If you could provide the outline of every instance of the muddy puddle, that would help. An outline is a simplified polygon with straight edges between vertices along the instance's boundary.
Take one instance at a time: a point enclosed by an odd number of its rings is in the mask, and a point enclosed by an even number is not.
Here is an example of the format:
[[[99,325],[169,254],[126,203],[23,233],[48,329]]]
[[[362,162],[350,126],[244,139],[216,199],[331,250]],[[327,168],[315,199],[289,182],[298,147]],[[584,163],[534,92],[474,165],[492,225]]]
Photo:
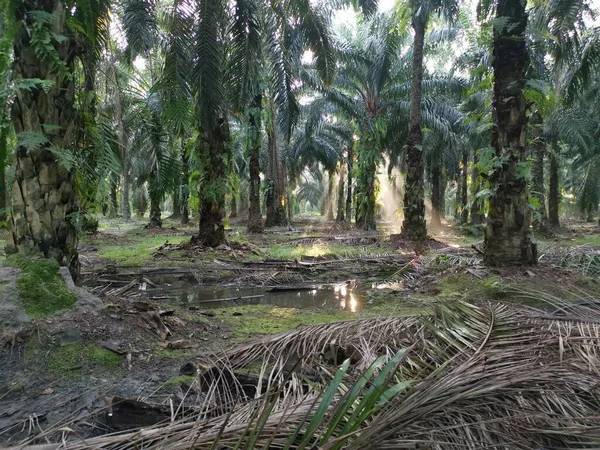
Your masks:
[[[356,312],[365,306],[365,291],[355,281],[335,284],[320,284],[277,287],[252,287],[226,286],[186,285],[175,283],[170,286],[166,286],[161,289],[163,295],[154,297],[170,303],[185,306],[193,306],[203,309],[212,309],[244,305],[271,305],[288,308],[319,308],[333,310],[342,310]]]

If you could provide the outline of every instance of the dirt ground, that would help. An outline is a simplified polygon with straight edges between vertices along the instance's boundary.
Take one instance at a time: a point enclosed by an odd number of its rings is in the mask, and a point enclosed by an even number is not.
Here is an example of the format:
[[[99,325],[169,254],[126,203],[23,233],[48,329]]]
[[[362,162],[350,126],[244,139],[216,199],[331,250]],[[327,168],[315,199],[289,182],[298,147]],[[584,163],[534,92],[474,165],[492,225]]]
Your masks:
[[[169,223],[162,229],[144,229],[141,224],[107,223],[98,234],[81,238],[82,286],[100,301],[98,309],[80,308],[58,316],[27,319],[14,306],[2,305],[0,340],[0,445],[14,445],[46,428],[68,423],[81,438],[110,432],[115,426],[106,420],[106,406],[114,395],[167,406],[193,401],[188,386],[196,365],[206,365],[234,343],[304,325],[377,316],[425,314],[439,303],[459,299],[471,302],[494,301],[521,302],[552,307],[553,298],[580,301],[599,298],[600,228],[594,224],[573,222],[539,241],[541,259],[539,266],[492,270],[481,265],[481,237],[463,234],[455,227],[447,226],[433,233],[431,241],[417,247],[398,240],[385,226],[379,233],[363,233],[315,218],[300,218],[289,228],[269,230],[259,236],[245,233],[242,223],[232,223],[228,231],[228,243],[214,250],[192,242],[195,227],[181,228]],[[293,304],[306,291],[327,299],[328,308]],[[8,272],[0,275],[3,298],[14,297],[13,275]],[[214,297],[193,297],[194,290],[209,286]],[[356,305],[339,296],[356,291]],[[267,301],[270,297],[286,300],[286,307]],[[275,292],[287,293],[279,298],[271,294]]]

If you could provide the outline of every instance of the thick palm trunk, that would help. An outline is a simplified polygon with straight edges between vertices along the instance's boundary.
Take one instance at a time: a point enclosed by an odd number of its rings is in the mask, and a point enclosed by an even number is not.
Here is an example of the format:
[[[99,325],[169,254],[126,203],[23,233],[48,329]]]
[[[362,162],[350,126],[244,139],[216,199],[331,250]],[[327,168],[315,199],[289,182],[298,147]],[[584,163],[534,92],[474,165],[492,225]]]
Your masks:
[[[375,139],[371,139],[367,138],[360,146],[358,156],[358,170],[356,196],[357,196],[356,211],[356,226],[363,230],[372,231],[376,230],[375,210],[376,200],[375,189],[376,191],[376,176],[377,164],[380,157],[380,153],[378,148],[376,148]]]
[[[110,217],[115,218],[118,213],[118,181],[116,176],[111,178],[110,197],[110,203],[111,201],[110,210]]]
[[[215,247],[225,242],[225,232],[223,220],[225,216],[225,196],[227,180],[229,163],[230,154],[228,148],[229,134],[229,125],[226,117],[221,117],[214,128],[205,133],[200,143],[200,154],[204,177],[200,189],[200,202],[199,241],[210,247]]]
[[[257,94],[254,99],[250,109],[249,118],[249,199],[248,220],[248,231],[254,233],[259,233],[263,231],[263,225],[260,201],[260,162],[261,140],[261,118],[262,98],[262,94]]]
[[[335,183],[335,179],[333,171],[328,171],[328,182],[327,205],[327,212],[326,216],[327,220],[332,221],[334,220],[334,199]]]
[[[10,127],[8,109],[8,86],[10,82],[10,62],[11,48],[13,44],[12,37],[7,32],[7,17],[0,16],[0,29],[4,34],[0,39],[0,222],[5,222],[7,218],[6,166],[8,154],[8,140]]]
[[[4,124],[7,126],[0,128],[0,222],[5,222],[7,219],[7,199],[6,176],[6,162],[8,154],[8,130],[9,132],[8,124]],[[0,114],[3,113],[1,107],[0,109]]]
[[[127,160],[123,160],[123,166],[122,189],[122,203],[121,207],[123,219],[127,221],[131,219],[130,191],[130,178],[128,172],[128,165],[126,161]]]
[[[535,246],[531,243],[530,232],[531,216],[528,199],[527,179],[520,174],[519,167],[525,160],[525,151],[527,120],[526,115],[526,103],[523,93],[525,81],[525,69],[528,57],[524,36],[527,20],[525,4],[522,0],[499,0],[497,6],[498,25],[494,35],[493,55],[494,83],[492,142],[497,157],[502,163],[501,167],[497,168],[490,177],[490,186],[492,193],[490,200],[490,210],[485,237],[485,251],[484,260],[487,264],[496,266],[534,263],[537,257]]]
[[[548,207],[548,217],[550,225],[555,227],[559,227],[559,204],[560,200],[559,185],[559,165],[558,160],[552,152],[550,155],[550,175],[549,184]]]
[[[470,223],[473,225],[479,225],[484,222],[485,216],[481,213],[482,209],[477,197],[477,193],[481,190],[481,182],[479,170],[478,165],[478,161],[477,152],[475,151],[473,155],[473,163],[471,175],[472,181],[471,187],[472,199],[470,211]]]
[[[161,201],[159,187],[158,189],[157,170],[153,169],[150,175],[149,188],[148,186],[150,201],[150,208],[149,227],[153,228],[162,226],[162,222],[160,204]]]
[[[182,186],[178,185],[173,189],[172,197],[172,201],[173,207],[172,216],[170,216],[174,219],[179,219],[181,216],[181,187]]]
[[[348,222],[352,222],[352,207],[353,191],[352,187],[353,177],[353,156],[354,158],[353,146],[348,147],[348,158],[347,165],[348,169],[347,180],[346,208],[345,215]]]
[[[78,213],[78,199],[75,188],[73,171],[65,169],[50,150],[51,146],[68,152],[74,143],[74,97],[75,89],[72,77],[57,74],[58,67],[50,62],[39,58],[30,39],[33,18],[26,13],[30,11],[44,11],[52,14],[52,20],[41,26],[58,36],[65,36],[66,7],[59,0],[26,0],[18,3],[14,22],[19,27],[14,44],[14,55],[13,78],[51,80],[54,84],[46,91],[37,87],[19,90],[15,95],[12,111],[12,122],[16,133],[34,133],[47,138],[48,142],[37,146],[18,145],[14,155],[15,178],[12,190],[12,246],[21,253],[40,252],[45,256],[54,258],[62,265],[69,267],[72,275],[77,276],[79,267],[76,249],[77,241],[77,231],[70,219],[71,215]],[[61,42],[51,41],[56,51],[56,57],[64,63],[63,72],[72,72],[77,44],[71,39],[66,39]]]
[[[345,202],[344,191],[345,187],[346,165],[342,162],[340,169],[338,186],[337,207],[336,222],[344,222],[344,212]]]
[[[285,177],[275,130],[275,119],[273,116],[272,121],[267,131],[268,145],[269,165],[266,194],[266,216],[265,227],[283,226],[287,224],[286,209],[284,204],[285,186]]]
[[[539,206],[538,213],[533,221],[534,228],[538,229],[542,228],[544,222],[547,218],[545,201],[544,174],[544,163],[546,148],[546,143],[539,127],[534,127],[534,137],[532,145],[532,179],[531,183],[532,187],[532,195],[538,200]]]
[[[468,151],[463,149],[462,158],[462,166],[460,182],[461,182],[460,197],[460,222],[464,224],[468,223],[468,212],[469,214],[468,202]]]
[[[444,172],[441,176],[440,197],[440,211],[439,211],[441,219],[445,219],[446,215],[446,195],[447,183],[448,185],[447,177],[445,173]]]
[[[232,193],[232,197],[231,201],[230,208],[231,209],[229,217],[232,218],[237,218],[238,216],[238,209],[236,195],[235,193]]]
[[[441,218],[440,214],[441,208],[441,197],[440,174],[440,169],[438,164],[434,164],[431,174],[432,178],[431,180],[432,182],[431,201],[432,208],[431,227],[441,227]]]
[[[121,206],[123,219],[127,221],[131,220],[131,213],[130,196],[131,182],[129,172],[129,161],[127,153],[127,148],[125,130],[123,124],[123,111],[121,101],[121,90],[118,77],[115,73],[114,82],[116,87],[114,96],[115,112],[117,123],[117,137],[120,154],[123,166],[122,179],[122,202]]]
[[[404,216],[401,234],[404,239],[413,240],[425,240],[427,236],[424,199],[424,169],[422,145],[421,116],[423,66],[423,56],[425,25],[416,19],[413,22],[414,35],[410,103],[410,119],[406,157],[407,170],[403,208]]]
[[[181,157],[182,163],[182,174],[181,197],[181,224],[186,226],[189,222],[189,160],[184,139],[182,139]]]

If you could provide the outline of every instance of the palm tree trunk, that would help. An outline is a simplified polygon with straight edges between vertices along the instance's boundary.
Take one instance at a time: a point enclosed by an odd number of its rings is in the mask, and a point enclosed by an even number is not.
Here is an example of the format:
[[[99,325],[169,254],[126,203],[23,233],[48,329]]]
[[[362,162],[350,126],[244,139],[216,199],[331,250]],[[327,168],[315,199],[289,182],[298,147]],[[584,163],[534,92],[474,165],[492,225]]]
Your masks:
[[[548,217],[550,225],[556,227],[560,226],[559,219],[559,204],[560,200],[559,185],[559,163],[557,158],[554,153],[550,153],[550,176],[549,183],[548,206]],[[556,152],[556,147],[554,149]]]
[[[129,161],[127,151],[125,130],[123,124],[123,113],[121,101],[121,88],[120,88],[118,76],[115,75],[114,81],[116,86],[114,99],[115,109],[115,113],[117,121],[117,137],[119,149],[123,167],[122,178],[123,178],[122,193],[122,215],[124,220],[129,221],[131,218],[130,191]]]
[[[215,247],[225,242],[225,232],[223,220],[225,216],[225,196],[227,180],[230,154],[227,146],[230,136],[229,125],[226,117],[220,117],[216,126],[207,132],[200,141],[200,156],[204,170],[204,178],[200,188],[200,215],[198,240],[208,247]]]
[[[123,220],[128,221],[131,219],[130,191],[130,178],[128,172],[128,164],[124,158],[123,164],[122,191],[122,206],[121,204]]]
[[[155,167],[150,174],[149,188],[148,186],[150,201],[150,216],[149,227],[153,228],[162,226],[162,222],[160,204],[160,192],[158,186],[158,175]]]
[[[2,124],[5,125],[0,128],[0,222],[5,222],[7,219],[7,199],[6,176],[6,162],[8,154],[8,140],[9,124]],[[2,114],[1,110],[0,114]]]
[[[180,186],[179,184],[174,187],[172,195],[172,201],[173,207],[172,216],[170,216],[174,219],[179,219],[181,216],[181,184]]]
[[[181,224],[186,226],[189,222],[189,159],[186,148],[185,139],[182,139],[181,157],[182,163],[182,174],[181,197]]]
[[[470,223],[473,225],[478,225],[482,224],[485,218],[483,214],[480,212],[482,209],[477,198],[477,194],[480,190],[481,186],[481,182],[480,175],[478,167],[478,158],[476,150],[473,154],[473,163],[471,175],[472,179],[472,183],[470,188],[472,195],[472,199],[470,211]]]
[[[457,223],[460,223],[461,214],[460,207],[462,195],[461,192],[462,188],[462,184],[460,181],[460,174],[457,174],[455,181],[456,185],[455,201],[454,210],[454,218]]]
[[[537,258],[535,246],[531,242],[530,231],[531,217],[528,198],[527,179],[519,174],[519,165],[525,161],[525,151],[527,120],[526,113],[526,103],[523,93],[528,55],[524,37],[527,20],[524,1],[519,0],[499,0],[497,4],[497,19],[500,24],[494,33],[493,56],[494,83],[492,145],[494,147],[496,156],[503,164],[492,173],[489,180],[491,192],[489,214],[485,237],[485,251],[484,260],[486,264],[498,266],[535,263]]]
[[[346,169],[346,165],[342,162],[340,166],[339,178],[338,187],[337,205],[337,209],[336,222],[344,222],[344,206],[345,202],[344,193],[345,183]]]
[[[261,233],[263,230],[263,226],[260,201],[260,162],[261,140],[261,121],[262,99],[262,93],[255,96],[250,109],[249,118],[249,141],[250,145],[249,152],[249,196],[248,223],[248,231],[252,233]]]
[[[73,78],[65,74],[57,75],[58,66],[38,57],[30,38],[33,18],[27,13],[31,11],[44,11],[53,15],[52,20],[41,26],[60,37],[65,35],[66,6],[58,0],[28,0],[20,2],[13,19],[19,28],[15,34],[14,51],[13,79],[32,79],[51,80],[55,83],[46,91],[38,87],[16,91],[12,110],[12,123],[16,133],[35,133],[46,137],[49,142],[36,146],[18,145],[14,155],[15,178],[12,190],[12,248],[21,253],[43,253],[45,257],[51,257],[69,268],[73,278],[77,277],[79,270],[77,250],[77,231],[70,218],[78,212],[78,198],[75,187],[73,170],[67,170],[50,150],[50,146],[68,151],[73,146],[75,123],[74,103],[75,89]],[[64,71],[72,74],[76,53],[76,43],[71,38],[53,43],[57,58],[64,63]]]
[[[237,218],[238,216],[238,210],[236,194],[232,192],[232,195],[230,207],[231,211],[230,212],[229,218]]]
[[[118,199],[117,201],[118,193],[118,180],[116,176],[111,177],[110,196],[111,207],[110,208],[110,217],[115,218],[118,213]]]
[[[539,206],[538,213],[534,219],[533,222],[534,229],[541,229],[545,220],[547,219],[547,215],[545,202],[544,173],[544,163],[546,148],[546,143],[541,132],[540,123],[538,126],[533,128],[534,134],[532,154],[532,179],[531,183],[532,187],[532,195],[538,200]]]
[[[445,173],[442,173],[441,177],[440,198],[440,208],[439,212],[442,219],[445,219],[446,215],[446,192],[448,181],[447,182],[447,177]]]
[[[425,28],[425,24],[414,18],[413,23],[414,34],[410,102],[410,120],[407,144],[406,161],[407,170],[403,208],[404,214],[401,233],[403,238],[409,240],[426,240],[427,232],[425,217],[424,192],[424,170],[422,144],[421,115],[423,64],[423,55]]]
[[[13,38],[8,31],[7,23],[8,17],[0,17],[0,29],[4,35],[0,39],[0,222],[5,222],[8,216],[7,209],[6,167],[8,152],[8,140],[10,127],[9,106],[8,97],[9,93],[11,54],[11,48],[13,44]]]
[[[461,185],[460,208],[460,222],[464,224],[468,223],[468,212],[469,214],[468,202],[468,151],[463,149],[462,158]]]
[[[431,200],[432,208],[431,227],[441,227],[441,219],[440,215],[441,207],[441,200],[440,196],[441,192],[440,181],[440,169],[438,164],[434,164],[431,175],[432,177],[432,183]]]
[[[356,195],[357,196],[356,211],[356,226],[361,229],[368,231],[372,231],[376,230],[375,210],[376,199],[375,195],[377,162],[380,157],[380,152],[375,143],[376,139],[370,139],[367,137],[361,143],[358,155],[358,171]]]
[[[328,171],[328,182],[327,205],[327,212],[326,216],[327,220],[332,221],[334,220],[334,200],[335,182],[334,171]]]
[[[351,217],[352,209],[352,205],[353,191],[352,187],[353,171],[353,144],[348,149],[348,156],[347,165],[348,169],[347,180],[346,210],[345,215],[349,223],[352,221],[352,215]]]
[[[265,227],[283,226],[286,225],[286,210],[284,205],[285,185],[285,176],[277,140],[275,128],[276,126],[275,117],[272,117],[271,122],[267,128],[269,167],[268,173],[269,177],[266,181],[268,187],[266,191],[266,216]],[[272,108],[272,115],[274,111]]]

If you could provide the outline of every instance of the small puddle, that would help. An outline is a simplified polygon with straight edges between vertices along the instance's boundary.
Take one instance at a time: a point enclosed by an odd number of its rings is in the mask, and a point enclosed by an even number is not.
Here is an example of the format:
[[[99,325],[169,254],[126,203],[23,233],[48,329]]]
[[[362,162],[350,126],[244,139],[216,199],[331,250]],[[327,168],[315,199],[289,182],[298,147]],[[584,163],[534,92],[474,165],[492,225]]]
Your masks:
[[[364,306],[364,292],[353,282],[347,283],[288,287],[272,287],[262,288],[258,287],[248,288],[241,288],[233,286],[198,286],[178,287],[174,289],[168,289],[166,293],[170,301],[175,303],[209,309],[243,305],[272,305],[289,308],[318,308],[356,312]]]

